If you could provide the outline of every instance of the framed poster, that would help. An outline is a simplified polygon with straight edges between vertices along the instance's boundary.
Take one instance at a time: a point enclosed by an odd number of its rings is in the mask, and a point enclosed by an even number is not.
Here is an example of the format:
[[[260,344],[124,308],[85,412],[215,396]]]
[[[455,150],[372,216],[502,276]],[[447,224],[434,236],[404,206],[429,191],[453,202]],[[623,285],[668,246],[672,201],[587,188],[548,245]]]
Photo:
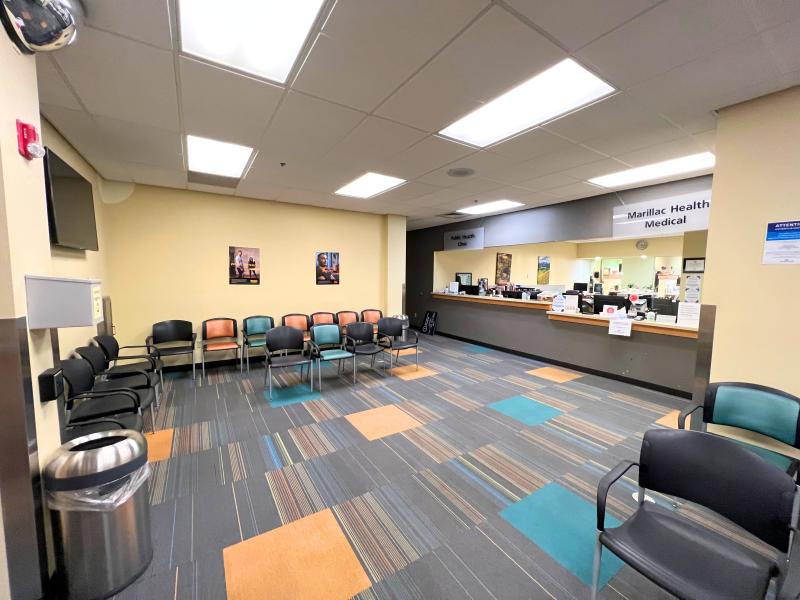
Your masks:
[[[260,258],[260,249],[247,247],[229,246],[229,284],[234,285],[259,285],[261,265]]]
[[[507,285],[510,281],[510,275],[512,256],[510,253],[497,253],[496,258],[496,278],[495,276],[496,285]]]
[[[472,273],[462,272],[457,272],[455,275],[455,281],[459,281],[463,285],[472,285]]]
[[[537,273],[537,284],[544,285],[549,284],[550,274],[550,256],[538,256]]]
[[[705,269],[705,258],[684,258],[682,272],[687,273],[703,273]]]
[[[336,285],[340,284],[340,267],[339,252],[316,252],[315,261],[316,285]]]

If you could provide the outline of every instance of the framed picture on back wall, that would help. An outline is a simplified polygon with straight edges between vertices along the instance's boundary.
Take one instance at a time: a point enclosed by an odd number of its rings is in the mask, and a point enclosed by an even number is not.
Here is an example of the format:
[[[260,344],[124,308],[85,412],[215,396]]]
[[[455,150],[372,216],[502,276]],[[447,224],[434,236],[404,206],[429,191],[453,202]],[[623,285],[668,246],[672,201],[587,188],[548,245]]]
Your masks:
[[[545,285],[549,284],[550,276],[550,256],[539,256],[537,266],[537,284],[541,285]]]
[[[496,275],[495,279],[496,285],[507,285],[510,281],[510,274],[512,255],[509,253],[497,253],[496,258]]]
[[[316,285],[336,285],[340,284],[340,261],[338,252],[316,252],[315,261]]]
[[[260,259],[260,249],[256,248],[233,246],[229,246],[229,284],[234,285],[259,285],[261,264]]]

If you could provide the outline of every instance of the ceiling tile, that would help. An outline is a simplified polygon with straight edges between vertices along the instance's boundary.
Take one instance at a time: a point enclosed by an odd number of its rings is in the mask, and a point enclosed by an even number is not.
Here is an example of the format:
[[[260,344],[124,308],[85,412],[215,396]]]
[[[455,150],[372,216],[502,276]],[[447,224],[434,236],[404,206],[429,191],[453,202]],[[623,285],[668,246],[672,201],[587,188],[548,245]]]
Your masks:
[[[433,135],[427,137],[395,156],[387,160],[385,171],[406,179],[413,179],[440,167],[449,164],[476,152],[472,147],[462,145],[440,137]]]
[[[780,73],[787,73],[800,69],[800,18],[773,28],[763,33],[761,37],[766,47],[772,56]],[[794,5],[800,7],[800,2],[793,2]]]
[[[128,162],[123,164],[130,175],[131,180],[139,184],[143,184],[173,188],[185,189],[187,186],[187,174],[185,171],[164,169],[159,167]]]
[[[91,163],[93,157],[103,158],[98,148],[98,143],[103,134],[97,124],[88,113],[78,110],[74,110],[46,104],[40,104],[40,111],[59,133],[71,143],[79,153]]]
[[[565,149],[572,145],[570,141],[558,136],[543,128],[540,127],[532,130],[490,147],[491,152],[521,161],[546,153]]]
[[[800,19],[800,3],[792,0],[740,0],[744,9],[756,28],[760,32],[784,24],[794,20]]]
[[[445,187],[452,187],[461,184],[469,185],[469,180],[477,178],[490,178],[497,170],[505,168],[510,163],[516,162],[487,151],[479,151],[454,161],[419,178],[420,181],[434,185]],[[475,175],[465,178],[453,177],[447,174],[451,168],[467,168],[475,170]]]
[[[283,93],[283,88],[238,74],[188,58],[180,58],[180,71],[181,103],[185,133],[253,147],[257,145]]]
[[[598,176],[623,170],[630,168],[627,164],[615,159],[610,158],[608,159],[603,159],[599,161],[573,167],[559,173],[573,178],[577,180],[582,181]]]
[[[255,179],[245,178],[239,184],[236,189],[237,196],[269,200],[276,200],[280,194],[285,193],[286,189],[285,186],[275,185],[262,182]]]
[[[187,185],[187,189],[194,191],[230,196],[234,196],[235,190],[232,188],[228,188],[204,184],[192,183],[190,181]]]
[[[587,183],[580,182],[573,184],[548,190],[547,194],[553,195],[563,201],[600,195],[608,193],[607,189]]]
[[[465,198],[469,193],[465,191],[452,188],[440,188],[435,191],[419,197],[407,200],[405,203],[406,206],[414,208],[425,208],[434,207],[460,199]]]
[[[755,34],[755,27],[740,3],[729,0],[667,0],[577,52],[577,57],[621,89],[646,80]]]
[[[591,149],[574,144],[566,148],[549,153],[543,154],[527,161],[513,165],[497,176],[502,181],[516,185],[542,176],[560,172],[566,169],[594,162],[608,157]]]
[[[510,5],[556,39],[570,51],[574,51],[657,4],[661,0],[614,0],[602,2],[595,0],[538,0],[534,2],[527,0],[507,0]]]
[[[63,78],[51,61],[51,57],[47,54],[39,53],[36,57],[36,64],[39,98],[40,104],[48,104],[52,106],[58,106],[75,110],[82,110],[82,107],[75,96],[65,83]]]
[[[363,113],[293,91],[289,91],[280,106],[270,126],[259,145],[260,151],[279,162],[288,162],[316,160],[323,156],[336,144],[342,140],[367,116]]]
[[[259,152],[246,176],[243,181],[283,187],[287,189],[296,188],[327,194],[331,193],[363,173],[355,168],[345,169],[330,165],[306,161],[300,161],[289,163],[283,167],[269,155]]]
[[[320,97],[363,110],[370,111],[408,78],[488,5],[487,0],[407,0],[400,2],[393,0],[339,0],[316,41],[295,82],[292,87]]]
[[[376,112],[380,115],[432,132],[438,131],[488,101],[554,64],[567,56],[557,46],[498,6],[494,6],[385,102]]]
[[[535,192],[539,192],[576,183],[576,179],[562,173],[555,173],[535,178],[518,183],[518,187],[524,188]]]
[[[168,0],[115,0],[111,2],[107,0],[82,0],[86,10],[86,23],[90,26],[121,35],[168,50],[172,49],[170,14]]]
[[[374,170],[387,159],[405,150],[425,136],[424,132],[377,117],[370,116],[360,124],[345,138],[330,150],[324,160],[330,164],[351,166],[360,165],[364,172]]]
[[[100,115],[158,128],[178,131],[178,108],[172,53],[120,37],[85,27],[75,43],[59,51],[54,58],[70,82],[86,108],[91,114]]]
[[[130,162],[161,167],[170,170],[184,170],[184,166],[181,137],[179,133],[102,117],[93,117],[98,126],[100,134],[96,144],[98,149],[107,156],[113,157],[123,162]]]
[[[646,165],[658,162],[702,152],[705,150],[700,142],[688,136],[683,138],[660,144],[621,155],[616,158],[634,167]]]

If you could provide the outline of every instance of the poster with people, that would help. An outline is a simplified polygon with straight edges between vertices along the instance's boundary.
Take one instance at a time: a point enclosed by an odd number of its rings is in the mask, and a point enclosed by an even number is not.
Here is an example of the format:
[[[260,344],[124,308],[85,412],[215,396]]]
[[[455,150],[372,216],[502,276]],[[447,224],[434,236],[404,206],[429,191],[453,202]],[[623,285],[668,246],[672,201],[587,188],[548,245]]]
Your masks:
[[[340,267],[339,252],[317,252],[315,260],[316,285],[336,285],[340,284]]]
[[[229,246],[229,284],[234,285],[260,285],[260,280],[261,263],[260,260],[260,249],[247,247]]]

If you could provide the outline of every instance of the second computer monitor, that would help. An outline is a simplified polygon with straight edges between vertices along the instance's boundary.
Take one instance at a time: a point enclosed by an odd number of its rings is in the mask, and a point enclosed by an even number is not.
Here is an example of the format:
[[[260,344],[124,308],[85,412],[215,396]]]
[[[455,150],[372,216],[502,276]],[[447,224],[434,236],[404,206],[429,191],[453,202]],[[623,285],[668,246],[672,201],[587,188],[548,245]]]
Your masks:
[[[594,304],[594,314],[602,314],[604,306],[611,305],[615,306],[619,309],[627,310],[630,306],[629,302],[625,296],[613,295],[605,295],[595,294],[593,298]]]
[[[588,290],[588,283],[574,283],[572,289],[576,291],[583,292],[587,292]]]

